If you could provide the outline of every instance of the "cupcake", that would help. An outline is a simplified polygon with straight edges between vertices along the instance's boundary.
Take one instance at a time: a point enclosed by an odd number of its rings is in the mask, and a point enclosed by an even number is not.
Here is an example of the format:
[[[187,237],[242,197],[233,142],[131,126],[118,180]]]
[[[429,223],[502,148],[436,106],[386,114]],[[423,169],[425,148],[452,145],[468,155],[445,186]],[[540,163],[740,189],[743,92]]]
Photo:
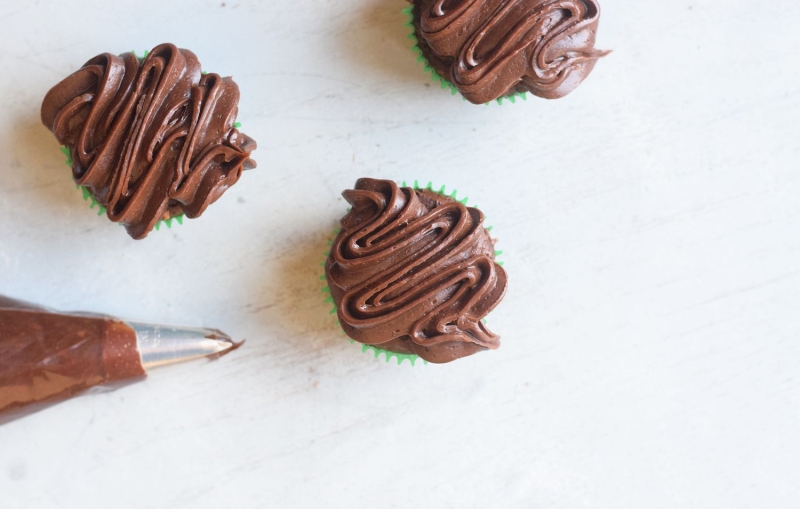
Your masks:
[[[494,241],[485,227],[483,212],[455,199],[455,191],[450,197],[427,188],[400,187],[392,181],[364,178],[357,181],[354,189],[343,191],[343,197],[353,206],[341,221],[341,229],[332,244],[325,266],[325,276],[341,327],[350,338],[363,344],[402,355],[416,355],[429,362],[444,363],[479,352],[499,348],[499,337],[487,329],[483,319],[503,298],[507,283],[506,271],[495,261]]]
[[[243,170],[256,167],[250,155],[257,145],[251,138],[239,132],[235,124],[239,94],[238,87],[231,78],[203,72],[195,54],[172,44],[161,44],[140,59],[132,51],[118,56],[106,53],[96,56],[51,89],[42,102],[41,119],[66,149],[74,180],[103,209],[110,220],[124,225],[129,235],[135,239],[144,238],[160,221],[183,216],[197,218],[231,186],[237,182]]]
[[[597,0],[411,0],[412,6],[405,9],[412,32],[409,36],[417,41],[415,50],[426,64],[426,71],[454,93],[459,92],[468,101],[477,104],[508,98],[512,101],[528,92],[547,99],[561,98],[575,89],[592,70],[597,60],[609,52],[593,49],[600,13]]]

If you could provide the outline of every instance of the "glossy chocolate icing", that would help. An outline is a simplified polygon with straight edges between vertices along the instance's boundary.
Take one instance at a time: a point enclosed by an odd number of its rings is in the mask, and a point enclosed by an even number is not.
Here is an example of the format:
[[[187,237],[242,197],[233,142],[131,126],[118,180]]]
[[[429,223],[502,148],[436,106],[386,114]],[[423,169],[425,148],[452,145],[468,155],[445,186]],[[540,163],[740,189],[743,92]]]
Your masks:
[[[412,0],[417,39],[423,54],[436,72],[455,86],[467,100],[477,104],[485,103],[501,97],[527,91],[547,99],[559,98],[574,90],[592,70],[597,59],[609,53],[593,49],[600,13],[596,0]]]
[[[53,312],[40,307],[0,296],[0,412],[17,409],[24,406],[68,397],[96,385],[145,375],[137,347],[136,334],[130,326],[120,321],[103,316],[60,313]]]
[[[141,61],[132,52],[117,56],[107,53],[96,56],[50,90],[44,99],[41,111],[42,121],[70,151],[73,163],[73,176],[76,183],[87,188],[100,204],[106,207],[109,220],[122,223],[133,238],[144,238],[158,221],[182,214],[192,218],[197,217],[239,179],[242,170],[255,167],[249,153],[256,148],[255,142],[234,127],[239,97],[238,87],[231,78],[223,78],[216,74],[202,74],[199,61],[191,51],[167,43],[156,47]]]
[[[394,182],[364,178],[358,180],[354,189],[345,191],[342,195],[353,207],[341,221],[342,229],[334,241],[324,269],[341,325],[348,336],[360,342],[394,352],[414,353],[431,362],[445,363],[480,351],[499,348],[499,337],[488,330],[481,320],[503,299],[507,282],[506,272],[494,260],[494,242],[483,225],[483,214],[478,210],[431,191],[398,187]]]

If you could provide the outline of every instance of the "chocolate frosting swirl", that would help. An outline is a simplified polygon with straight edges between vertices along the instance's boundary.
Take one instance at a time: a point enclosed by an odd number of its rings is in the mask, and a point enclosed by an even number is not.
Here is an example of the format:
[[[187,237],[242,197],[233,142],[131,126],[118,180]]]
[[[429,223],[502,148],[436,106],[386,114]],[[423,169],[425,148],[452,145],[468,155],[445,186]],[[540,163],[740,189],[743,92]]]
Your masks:
[[[342,194],[353,207],[341,221],[342,229],[334,241],[325,267],[327,280],[336,305],[340,322],[347,335],[360,342],[396,352],[416,354],[430,362],[445,363],[480,351],[499,348],[499,337],[488,330],[481,320],[503,299],[508,279],[503,268],[494,262],[494,244],[483,224],[483,212],[431,191],[398,187],[394,182],[364,178],[357,181],[355,188]]]
[[[430,64],[442,77],[453,83],[467,100],[479,104],[519,92],[528,91],[540,97],[551,99],[562,97],[576,88],[591,71],[597,59],[608,53],[593,49],[600,13],[596,0],[414,0],[414,18],[419,45]]]
[[[197,217],[239,179],[242,170],[255,167],[255,163],[249,158],[256,145],[254,141],[234,128],[239,97],[238,87],[231,78],[223,78],[214,73],[203,74],[197,57],[190,51],[171,44],[163,44],[156,47],[141,61],[131,52],[117,56],[107,53],[92,58],[80,69],[52,88],[44,99],[41,111],[42,122],[53,132],[60,143],[69,147],[73,163],[73,176],[76,183],[87,188],[99,203],[106,207],[109,219],[123,224],[130,235],[137,239],[145,237],[159,220],[183,214],[191,218]]]

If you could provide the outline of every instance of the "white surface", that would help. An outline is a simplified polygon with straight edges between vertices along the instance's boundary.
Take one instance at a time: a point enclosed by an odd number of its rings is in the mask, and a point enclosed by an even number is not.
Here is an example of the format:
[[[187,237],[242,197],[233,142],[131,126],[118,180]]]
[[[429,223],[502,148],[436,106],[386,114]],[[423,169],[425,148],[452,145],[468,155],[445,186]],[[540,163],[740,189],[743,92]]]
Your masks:
[[[3,36],[0,54],[0,291],[61,309],[101,311],[133,319],[213,326],[248,340],[246,347],[218,362],[157,371],[145,382],[108,393],[84,396],[0,427],[0,508],[24,508],[399,507],[796,508],[800,494],[800,316],[800,127],[800,4],[793,0],[605,1],[597,47],[615,49],[573,95],[558,101],[531,100],[512,106],[475,107],[433,86],[407,48],[400,0],[217,2],[140,0],[136,2],[75,2],[71,10],[51,2],[1,2]],[[205,69],[235,76],[242,90],[241,129],[259,141],[258,170],[249,173],[201,218],[135,243],[117,226],[93,214],[75,190],[53,136],[39,122],[39,103],[47,89],[97,53],[147,49],[166,40],[196,51]],[[456,187],[488,213],[511,278],[508,295],[489,323],[503,338],[503,348],[444,366],[400,367],[375,361],[341,338],[330,321],[317,277],[327,235],[346,206],[338,194],[361,176],[429,180]]]

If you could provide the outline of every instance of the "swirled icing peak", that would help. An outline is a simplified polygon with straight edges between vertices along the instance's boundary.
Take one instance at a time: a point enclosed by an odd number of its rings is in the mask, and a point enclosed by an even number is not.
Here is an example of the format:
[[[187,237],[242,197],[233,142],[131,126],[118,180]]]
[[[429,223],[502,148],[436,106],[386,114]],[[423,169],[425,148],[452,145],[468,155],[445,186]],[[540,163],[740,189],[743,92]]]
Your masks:
[[[91,59],[80,69],[53,87],[44,98],[41,111],[42,122],[70,152],[74,182],[85,187],[106,210],[109,219],[123,224],[130,235],[137,239],[145,237],[158,221],[183,214],[190,218],[197,217],[239,179],[242,170],[256,167],[249,153],[256,148],[256,143],[234,127],[239,97],[238,87],[232,80],[212,73],[204,74],[195,53],[170,44],[156,46],[142,61],[131,52],[116,56],[105,52]]]
[[[484,216],[479,210],[432,191],[400,187],[392,181],[364,178],[357,181],[354,189],[345,191],[342,195],[353,207],[341,221],[342,229],[335,239],[326,263],[325,272],[341,325],[348,336],[362,343],[399,353],[413,353],[430,362],[445,363],[480,351],[499,348],[499,337],[487,329],[482,320],[503,298],[507,282],[506,272],[495,262],[494,242],[483,225]]]
[[[559,98],[574,90],[592,70],[597,59],[608,53],[594,49],[594,45],[600,12],[597,0],[411,0],[414,5],[414,23],[419,46],[432,68],[443,78],[453,84],[468,101],[479,104],[520,92],[529,92],[547,99]]]

